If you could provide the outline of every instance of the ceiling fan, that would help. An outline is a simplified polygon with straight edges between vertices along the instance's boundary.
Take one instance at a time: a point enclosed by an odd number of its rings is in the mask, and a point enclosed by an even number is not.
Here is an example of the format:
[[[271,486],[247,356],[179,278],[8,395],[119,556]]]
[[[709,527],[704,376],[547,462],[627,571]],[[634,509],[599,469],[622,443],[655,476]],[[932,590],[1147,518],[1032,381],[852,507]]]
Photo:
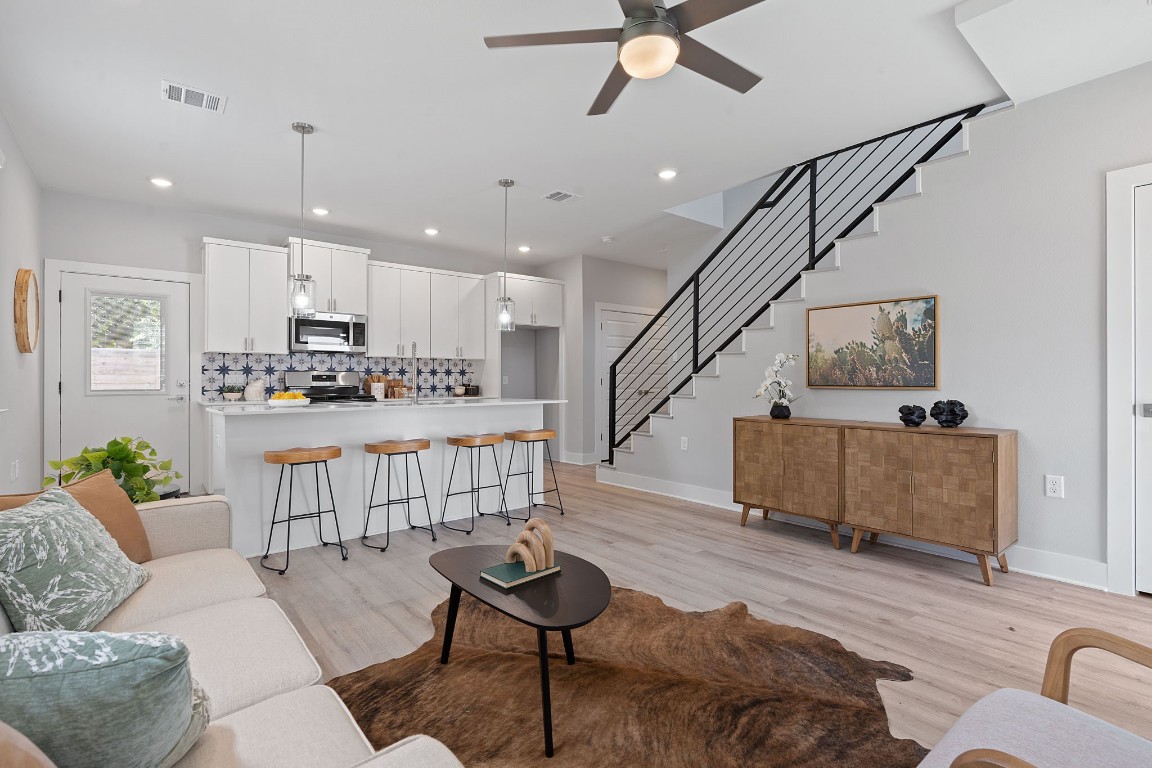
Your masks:
[[[649,79],[664,75],[677,63],[741,93],[745,93],[760,81],[760,77],[685,34],[757,4],[764,0],[686,0],[670,8],[665,7],[663,0],[618,0],[626,19],[621,28],[589,29],[571,31],[484,37],[485,43],[490,48],[601,42],[618,43],[617,61],[587,114],[594,115],[606,113],[631,78]]]

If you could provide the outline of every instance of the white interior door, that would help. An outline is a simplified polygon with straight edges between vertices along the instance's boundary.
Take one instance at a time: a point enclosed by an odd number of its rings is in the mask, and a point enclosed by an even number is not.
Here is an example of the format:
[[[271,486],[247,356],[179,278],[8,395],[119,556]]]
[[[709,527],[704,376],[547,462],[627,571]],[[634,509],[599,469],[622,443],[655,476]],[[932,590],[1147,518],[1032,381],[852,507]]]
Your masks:
[[[1136,355],[1134,360],[1136,401],[1135,458],[1134,462],[1136,501],[1136,585],[1139,592],[1152,593],[1152,414],[1145,410],[1152,408],[1152,185],[1135,188],[1134,226],[1135,264],[1135,322],[1134,335]]]
[[[609,368],[635,337],[651,320],[658,310],[646,308],[612,309],[603,308],[599,313],[600,319],[596,331],[597,398],[596,407],[597,442],[598,458],[604,460],[608,459],[609,439]],[[621,387],[618,380],[618,398],[624,398],[618,402],[618,410],[622,410],[630,399],[634,399],[638,396],[634,388]]]
[[[59,417],[60,423],[58,457],[76,456],[84,447],[104,446],[113,437],[142,437],[155,447],[160,458],[172,458],[174,469],[189,477],[189,342],[189,284],[178,282],[69,273],[61,276]]]

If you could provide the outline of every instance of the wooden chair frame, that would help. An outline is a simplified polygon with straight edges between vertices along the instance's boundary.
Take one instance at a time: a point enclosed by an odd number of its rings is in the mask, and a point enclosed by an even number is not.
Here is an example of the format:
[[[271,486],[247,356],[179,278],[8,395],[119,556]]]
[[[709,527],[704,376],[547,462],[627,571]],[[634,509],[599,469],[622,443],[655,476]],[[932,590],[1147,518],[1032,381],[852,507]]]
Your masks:
[[[1050,647],[1041,691],[1041,695],[1067,705],[1069,693],[1072,660],[1075,653],[1081,649],[1092,648],[1106,651],[1146,667],[1152,668],[1152,648],[1102,630],[1090,628],[1072,628],[1056,636]],[[1002,751],[990,749],[974,749],[962,753],[951,764],[951,768],[1036,768],[1032,764]]]

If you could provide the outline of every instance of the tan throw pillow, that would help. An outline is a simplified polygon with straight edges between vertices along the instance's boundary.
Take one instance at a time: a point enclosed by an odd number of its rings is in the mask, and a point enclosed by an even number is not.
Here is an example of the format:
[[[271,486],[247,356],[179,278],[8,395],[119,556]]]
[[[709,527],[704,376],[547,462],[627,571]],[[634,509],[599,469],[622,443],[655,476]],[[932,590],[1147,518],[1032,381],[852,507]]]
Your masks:
[[[152,560],[149,542],[139,514],[128,495],[118,486],[109,469],[73,483],[64,487],[81,506],[97,518],[129,559],[137,564]],[[41,494],[23,494],[19,495],[0,495],[0,511],[17,508],[37,498]]]
[[[26,737],[18,731],[5,723],[0,722],[0,766],[7,768],[56,768],[55,764],[34,744]]]

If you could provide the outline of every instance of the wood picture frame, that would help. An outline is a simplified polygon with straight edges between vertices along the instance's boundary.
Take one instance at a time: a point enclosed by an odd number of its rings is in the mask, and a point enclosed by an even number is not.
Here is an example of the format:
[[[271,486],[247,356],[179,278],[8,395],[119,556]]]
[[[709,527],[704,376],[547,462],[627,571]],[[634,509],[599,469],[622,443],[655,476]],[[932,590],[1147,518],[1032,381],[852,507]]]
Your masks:
[[[938,295],[927,295],[886,300],[860,302],[809,308],[806,313],[806,386],[813,389],[935,390],[939,388],[938,369]]]
[[[20,268],[17,272],[14,290],[13,319],[18,350],[23,353],[32,353],[37,348],[40,332],[40,296],[38,280],[33,269]]]

